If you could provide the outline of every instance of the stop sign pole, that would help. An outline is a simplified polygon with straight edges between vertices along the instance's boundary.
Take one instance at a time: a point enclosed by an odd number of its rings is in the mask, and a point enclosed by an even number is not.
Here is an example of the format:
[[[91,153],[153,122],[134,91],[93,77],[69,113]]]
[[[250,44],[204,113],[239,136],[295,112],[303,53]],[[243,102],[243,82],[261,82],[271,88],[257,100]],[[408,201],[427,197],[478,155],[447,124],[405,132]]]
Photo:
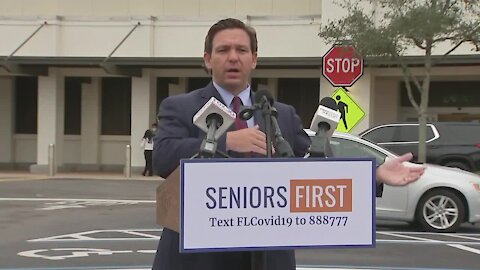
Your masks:
[[[335,87],[348,87],[354,84],[363,74],[363,59],[353,46],[347,45],[335,45],[323,56],[322,67],[322,72],[324,77]]]

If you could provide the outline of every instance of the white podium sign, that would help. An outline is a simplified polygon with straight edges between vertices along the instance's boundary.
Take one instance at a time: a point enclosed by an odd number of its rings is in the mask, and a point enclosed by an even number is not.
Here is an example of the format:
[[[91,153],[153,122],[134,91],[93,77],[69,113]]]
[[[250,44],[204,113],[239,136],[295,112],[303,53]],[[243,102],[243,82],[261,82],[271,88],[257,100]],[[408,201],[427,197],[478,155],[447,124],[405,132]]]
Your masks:
[[[181,169],[180,246],[181,252],[193,252],[286,249],[333,247],[373,247],[375,242],[375,163],[373,159],[362,158],[354,159],[268,159],[198,159],[181,161]]]

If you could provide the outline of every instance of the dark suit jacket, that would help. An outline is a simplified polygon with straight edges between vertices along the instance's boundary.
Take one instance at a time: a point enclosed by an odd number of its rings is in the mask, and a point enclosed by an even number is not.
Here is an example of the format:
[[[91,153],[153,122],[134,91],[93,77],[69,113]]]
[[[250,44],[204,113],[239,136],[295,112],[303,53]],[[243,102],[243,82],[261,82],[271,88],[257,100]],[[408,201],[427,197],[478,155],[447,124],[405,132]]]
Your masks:
[[[223,102],[222,98],[211,82],[205,87],[186,94],[168,97],[160,105],[158,117],[159,121],[158,128],[154,141],[153,161],[155,173],[165,178],[178,167],[180,159],[189,158],[198,152],[205,133],[192,123],[192,118],[197,112],[212,96]],[[243,270],[250,269],[250,252],[231,252],[197,253],[179,254],[179,234],[173,231],[164,229],[156,254],[153,269],[170,270],[190,270],[194,269],[205,270]],[[293,107],[276,101],[273,105],[278,111],[278,123],[284,137],[290,144],[296,156],[303,157],[308,150],[310,139],[304,131],[300,120]],[[268,269],[283,270],[295,270],[295,260],[293,251],[283,250],[281,251],[268,251],[266,256]],[[257,112],[254,117],[261,130],[265,132],[265,124],[261,112]],[[218,141],[218,150],[226,152],[226,137],[224,133]]]

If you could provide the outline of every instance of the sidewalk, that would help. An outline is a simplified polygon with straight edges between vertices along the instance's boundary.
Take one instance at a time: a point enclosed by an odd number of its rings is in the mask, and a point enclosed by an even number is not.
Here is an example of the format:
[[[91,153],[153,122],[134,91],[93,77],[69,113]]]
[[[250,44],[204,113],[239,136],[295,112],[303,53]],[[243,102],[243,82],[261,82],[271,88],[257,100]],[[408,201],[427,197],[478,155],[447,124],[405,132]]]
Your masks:
[[[0,171],[0,182],[9,181],[33,180],[54,179],[86,179],[119,180],[137,180],[160,181],[164,179],[158,176],[143,176],[140,174],[136,174],[132,173],[131,177],[128,178],[124,176],[124,174],[120,172],[105,172],[101,171],[95,172],[62,172],[58,173],[53,176],[48,176],[48,174],[43,174],[31,173],[27,171]]]

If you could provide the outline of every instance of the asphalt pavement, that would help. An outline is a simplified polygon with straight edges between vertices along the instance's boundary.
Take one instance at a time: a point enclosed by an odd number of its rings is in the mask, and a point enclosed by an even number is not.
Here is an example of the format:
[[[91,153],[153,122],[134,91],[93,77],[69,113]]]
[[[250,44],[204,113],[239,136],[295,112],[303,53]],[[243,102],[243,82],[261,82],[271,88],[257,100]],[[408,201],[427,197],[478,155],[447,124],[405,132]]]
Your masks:
[[[155,221],[155,189],[162,180],[160,177],[145,177],[137,174],[127,178],[121,173],[92,172],[84,173],[61,173],[51,177],[44,175],[21,172],[0,172],[0,270],[58,270],[63,269],[76,270],[113,269],[132,270],[146,270],[150,268],[162,229]],[[405,223],[377,221],[376,236],[376,248],[346,248],[300,249],[296,251],[297,263],[297,270],[332,269],[387,269],[391,270],[396,269],[477,269],[480,261],[480,225],[465,224],[457,234],[436,234],[419,232]]]
[[[137,173],[132,173],[128,178],[124,173],[120,172],[87,171],[83,172],[61,172],[51,176],[47,174],[37,173],[32,173],[25,171],[0,170],[0,181],[13,181],[49,179],[81,179],[116,180],[162,180],[162,178],[158,176],[143,176]]]

